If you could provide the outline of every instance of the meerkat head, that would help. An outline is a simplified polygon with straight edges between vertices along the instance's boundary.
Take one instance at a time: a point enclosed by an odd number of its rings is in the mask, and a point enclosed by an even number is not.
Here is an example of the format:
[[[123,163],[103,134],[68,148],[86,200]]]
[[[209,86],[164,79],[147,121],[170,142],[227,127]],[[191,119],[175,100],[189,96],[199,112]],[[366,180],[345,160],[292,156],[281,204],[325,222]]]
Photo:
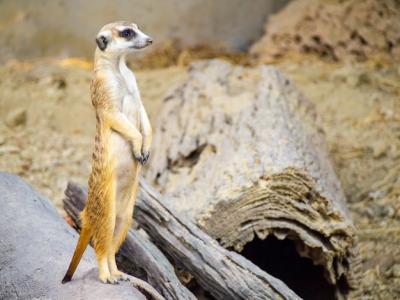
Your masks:
[[[108,24],[103,27],[98,34],[96,38],[96,42],[98,47],[101,51],[106,52],[112,54],[123,54],[131,52],[140,50],[152,44],[153,40],[147,35],[140,31],[136,24],[122,21]]]

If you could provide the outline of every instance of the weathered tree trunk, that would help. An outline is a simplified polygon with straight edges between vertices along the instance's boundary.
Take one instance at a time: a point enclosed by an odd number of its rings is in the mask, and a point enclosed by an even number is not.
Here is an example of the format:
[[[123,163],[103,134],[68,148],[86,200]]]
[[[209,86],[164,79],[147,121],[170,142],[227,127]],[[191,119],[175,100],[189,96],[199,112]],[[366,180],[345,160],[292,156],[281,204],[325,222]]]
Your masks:
[[[152,156],[146,178],[165,194],[166,202],[177,211],[183,213],[224,246],[240,251],[257,236],[262,241],[269,235],[282,239],[289,239],[295,243],[298,254],[311,259],[315,265],[323,266],[327,282],[334,286],[339,295],[357,289],[360,275],[360,263],[355,232],[350,215],[345,205],[345,198],[339,182],[329,161],[322,137],[316,126],[316,117],[312,107],[300,94],[275,68],[264,66],[252,69],[232,65],[217,60],[195,63],[189,71],[189,78],[165,98],[163,110],[158,118]]]
[[[284,283],[262,271],[255,265],[236,253],[223,248],[214,240],[196,226],[192,222],[181,217],[172,210],[165,206],[160,195],[141,180],[140,191],[135,210],[135,219],[146,231],[152,239],[178,264],[184,267],[193,275],[201,286],[217,299],[300,299],[297,295],[288,288]],[[86,190],[74,184],[69,184],[65,193],[68,197],[63,201],[69,206],[74,203],[80,203],[86,196]]]
[[[154,287],[167,299],[176,300],[197,299],[186,287],[182,285],[176,275],[173,267],[159,249],[147,239],[142,236],[135,229],[130,229],[127,236],[118,253],[118,256],[122,256],[124,261],[136,269],[143,269],[147,276],[147,281]],[[78,226],[80,226],[79,214],[83,210],[87,195],[85,190],[73,183],[69,183],[65,192],[66,196],[64,200],[64,208]]]
[[[0,226],[0,299],[116,299],[147,299],[131,283],[125,282],[118,285],[105,285],[98,280],[95,255],[91,248],[87,250],[72,281],[63,285],[61,281],[67,269],[77,241],[78,236],[58,214],[50,202],[39,194],[16,176],[5,173],[0,173],[0,205],[1,209]]]

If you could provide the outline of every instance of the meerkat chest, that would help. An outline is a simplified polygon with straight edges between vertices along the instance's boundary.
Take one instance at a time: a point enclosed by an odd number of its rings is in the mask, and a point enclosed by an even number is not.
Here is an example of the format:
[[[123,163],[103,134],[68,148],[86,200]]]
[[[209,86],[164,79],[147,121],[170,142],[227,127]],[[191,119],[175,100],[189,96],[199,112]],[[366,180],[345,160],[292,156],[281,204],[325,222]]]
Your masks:
[[[120,67],[120,72],[121,72],[119,80],[120,80],[121,92],[122,92],[121,99],[121,112],[125,114],[129,120],[135,124],[135,126],[139,126],[140,107],[141,103],[139,91],[137,84],[136,79],[133,73],[124,65]]]
[[[124,114],[129,122],[131,122],[140,132],[140,114],[141,102],[135,76],[126,66],[120,66],[119,72],[114,73],[112,78],[114,87],[116,87],[113,90],[115,94],[114,101],[120,112]],[[116,164],[115,168],[118,181],[117,191],[122,192],[130,188],[134,178],[135,168],[134,169],[135,162],[132,155],[132,147],[131,142],[118,133],[112,132],[111,139],[111,154],[115,159]]]
[[[121,100],[121,111],[127,118],[127,119],[135,125],[137,128],[140,124],[139,120],[140,114],[138,102],[138,99],[133,95],[129,93],[128,93],[124,95],[123,96]]]

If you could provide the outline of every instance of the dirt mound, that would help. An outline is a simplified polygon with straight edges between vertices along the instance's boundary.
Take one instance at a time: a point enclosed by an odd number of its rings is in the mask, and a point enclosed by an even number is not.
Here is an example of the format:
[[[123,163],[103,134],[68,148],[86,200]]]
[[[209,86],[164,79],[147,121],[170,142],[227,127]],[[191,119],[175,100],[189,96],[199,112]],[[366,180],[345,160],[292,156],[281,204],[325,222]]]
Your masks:
[[[156,47],[142,56],[131,58],[129,61],[136,70],[165,68],[173,66],[186,66],[195,61],[203,59],[209,59],[217,57],[235,64],[246,64],[248,61],[248,56],[246,52],[232,51],[222,46],[211,47],[206,45],[202,45],[190,47],[185,46],[178,40],[172,40],[161,43]]]
[[[250,51],[254,62],[267,63],[286,56],[301,53],[309,53],[334,61],[362,61],[377,56],[383,59],[391,59],[400,60],[400,2],[395,0],[367,0],[363,1],[355,0],[337,0],[333,1],[319,0],[295,0],[280,12],[270,18],[266,25],[266,34],[257,42],[253,45]]]

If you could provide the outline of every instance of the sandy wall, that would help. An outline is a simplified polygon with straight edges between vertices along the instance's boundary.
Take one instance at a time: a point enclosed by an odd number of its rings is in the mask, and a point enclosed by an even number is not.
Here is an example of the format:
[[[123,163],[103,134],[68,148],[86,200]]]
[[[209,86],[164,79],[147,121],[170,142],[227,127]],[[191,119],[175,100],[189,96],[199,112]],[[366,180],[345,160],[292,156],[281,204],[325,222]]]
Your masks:
[[[143,30],[149,33],[159,43],[166,40],[176,38],[182,41],[184,45],[207,44],[211,46],[226,46],[230,49],[244,49],[253,41],[258,39],[263,34],[263,26],[269,14],[274,13],[288,1],[286,0],[152,0],[122,0],[116,1],[98,0],[90,1],[68,0],[0,0],[0,62],[13,58],[32,58],[40,56],[91,56],[94,46],[93,39],[100,27],[107,22],[120,19],[132,20],[139,24]]]

